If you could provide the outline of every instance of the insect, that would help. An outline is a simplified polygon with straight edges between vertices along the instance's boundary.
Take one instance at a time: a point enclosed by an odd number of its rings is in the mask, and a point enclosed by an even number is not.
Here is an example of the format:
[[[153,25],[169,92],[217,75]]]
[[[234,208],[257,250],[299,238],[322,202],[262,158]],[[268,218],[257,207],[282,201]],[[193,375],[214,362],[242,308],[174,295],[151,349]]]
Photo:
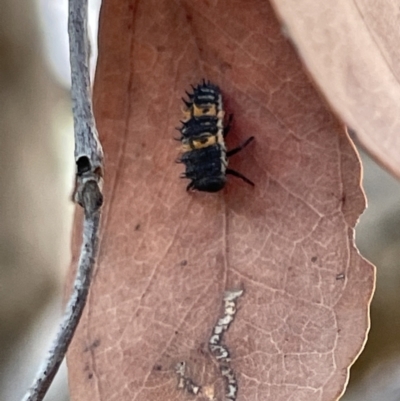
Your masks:
[[[184,112],[185,116],[181,127],[177,128],[181,134],[180,140],[182,144],[182,156],[176,161],[185,164],[186,170],[180,178],[187,178],[191,180],[186,189],[210,192],[216,192],[222,189],[226,183],[226,175],[230,174],[239,178],[254,187],[254,183],[237,171],[228,168],[228,158],[237,153],[249,144],[255,138],[252,136],[239,146],[229,151],[225,147],[225,139],[231,126],[232,116],[230,116],[228,124],[224,127],[224,119],[225,113],[223,107],[222,97],[219,87],[203,79],[202,83],[193,88],[193,93],[186,92],[189,100],[182,99],[186,106]]]

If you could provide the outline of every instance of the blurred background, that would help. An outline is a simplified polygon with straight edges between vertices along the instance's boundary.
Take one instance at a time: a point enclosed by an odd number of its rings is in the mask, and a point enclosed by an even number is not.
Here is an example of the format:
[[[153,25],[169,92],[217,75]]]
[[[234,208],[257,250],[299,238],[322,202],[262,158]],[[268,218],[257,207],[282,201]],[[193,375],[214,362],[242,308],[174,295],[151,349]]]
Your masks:
[[[56,331],[61,315],[61,297],[64,278],[70,259],[69,249],[73,207],[70,201],[73,181],[73,123],[70,109],[68,40],[67,33],[67,1],[41,0],[30,2],[14,0],[2,0],[2,10],[0,14],[0,119],[1,123],[0,142],[0,272],[0,400],[19,401],[30,385]],[[366,348],[351,370],[350,384],[343,401],[400,401],[400,292],[400,183],[360,150],[364,168],[364,186],[369,206],[360,219],[357,229],[356,241],[362,255],[377,266],[377,287],[372,306],[372,326]],[[46,398],[47,401],[68,401],[66,370],[64,365]],[[95,66],[97,25],[100,0],[90,0],[90,35],[92,43],[92,74]]]
[[[1,0],[0,23],[0,172],[0,311],[0,401],[19,401],[31,383],[42,360],[55,334],[62,313],[61,300],[65,275],[70,261],[70,241],[73,207],[71,198],[74,179],[73,130],[69,89],[70,79],[67,27],[67,0]],[[65,365],[63,367],[45,400],[68,401]],[[96,54],[97,21],[100,1],[90,0],[90,36],[92,40],[92,72],[95,64]]]

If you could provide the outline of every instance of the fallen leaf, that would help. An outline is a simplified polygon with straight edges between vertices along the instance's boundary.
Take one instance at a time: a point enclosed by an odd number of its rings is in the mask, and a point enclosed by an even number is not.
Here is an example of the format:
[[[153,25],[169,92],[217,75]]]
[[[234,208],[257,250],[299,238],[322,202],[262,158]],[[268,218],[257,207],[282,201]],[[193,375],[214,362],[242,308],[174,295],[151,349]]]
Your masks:
[[[224,396],[236,380],[239,400],[335,400],[344,389],[350,366],[363,346],[369,325],[368,310],[374,284],[374,268],[361,258],[354,246],[354,227],[366,204],[360,185],[360,161],[342,126],[326,108],[306,76],[290,43],[286,40],[267,1],[203,2],[201,7],[193,2],[104,0],[101,13],[99,57],[94,90],[95,113],[106,156],[105,201],[99,259],[88,303],[68,356],[71,400],[234,400]],[[180,97],[204,77],[222,88],[227,113],[234,113],[233,126],[226,143],[230,149],[252,135],[257,139],[229,163],[256,183],[254,188],[231,176],[225,189],[217,194],[185,191],[186,183],[178,178],[183,166],[174,162],[179,153],[174,131],[182,117]],[[231,362],[221,366],[209,348],[215,334],[231,358]],[[227,331],[224,322],[233,319]]]
[[[286,31],[295,44],[300,55],[308,70],[331,106],[355,133],[360,142],[374,159],[400,178],[400,122],[398,118],[400,99],[400,53],[398,45],[400,38],[398,27],[399,23],[399,2],[395,0],[382,1],[370,0],[315,2],[311,0],[302,0],[294,2],[289,0],[271,0],[284,23]]]

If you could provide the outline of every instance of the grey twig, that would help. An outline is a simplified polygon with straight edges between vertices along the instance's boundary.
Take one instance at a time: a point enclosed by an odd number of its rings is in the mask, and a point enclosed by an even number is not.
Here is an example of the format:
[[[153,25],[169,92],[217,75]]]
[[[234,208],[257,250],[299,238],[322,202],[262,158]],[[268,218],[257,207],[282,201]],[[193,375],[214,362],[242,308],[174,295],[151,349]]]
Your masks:
[[[26,394],[23,400],[30,401],[42,401],[55,376],[68,348],[82,313],[87,298],[97,247],[97,233],[99,225],[99,212],[95,212],[90,218],[85,218],[83,231],[84,241],[82,245],[80,260],[72,295],[68,304],[61,324],[55,339],[42,366],[39,371],[35,379],[33,384]]]
[[[44,362],[35,379],[33,384],[24,397],[24,401],[42,401],[54,378],[65,355],[83,311],[89,290],[91,278],[97,252],[100,215],[100,210],[103,200],[101,189],[103,170],[103,154],[96,128],[92,110],[89,68],[89,45],[87,33],[87,0],[69,0],[69,16],[68,27],[70,47],[71,77],[71,87],[74,121],[75,143],[75,159],[77,167],[74,199],[84,208],[83,240],[78,267],[71,297],[68,303],[60,328]]]

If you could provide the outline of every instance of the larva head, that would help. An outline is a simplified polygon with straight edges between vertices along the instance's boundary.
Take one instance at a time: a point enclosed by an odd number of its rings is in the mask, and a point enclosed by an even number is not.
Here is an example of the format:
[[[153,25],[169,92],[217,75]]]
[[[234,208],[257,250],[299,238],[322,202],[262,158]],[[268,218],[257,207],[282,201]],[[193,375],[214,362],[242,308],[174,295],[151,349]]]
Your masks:
[[[215,177],[205,177],[192,182],[193,186],[193,189],[195,189],[199,191],[210,192],[217,192],[224,188],[224,187],[226,183],[226,178],[223,174],[219,176]]]

